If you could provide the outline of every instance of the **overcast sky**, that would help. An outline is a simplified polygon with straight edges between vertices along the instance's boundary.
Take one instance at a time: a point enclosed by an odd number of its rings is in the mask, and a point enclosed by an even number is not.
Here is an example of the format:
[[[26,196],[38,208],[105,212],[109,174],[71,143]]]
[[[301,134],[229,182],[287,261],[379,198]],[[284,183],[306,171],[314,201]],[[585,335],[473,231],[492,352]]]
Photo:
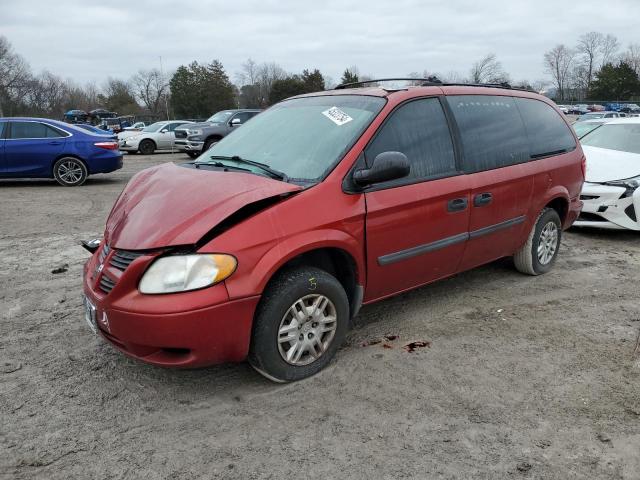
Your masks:
[[[317,68],[337,81],[346,67],[357,64],[361,73],[378,77],[403,76],[413,71],[460,72],[466,76],[473,62],[493,51],[514,80],[526,79],[533,81],[544,78],[543,53],[559,43],[574,45],[581,34],[592,30],[615,34],[625,49],[630,42],[640,43],[640,0],[370,0],[366,1],[236,0],[216,1],[196,0],[151,1],[143,0],[120,1],[100,0],[0,0],[0,34],[7,37],[16,51],[25,57],[35,71],[46,70],[81,83],[93,81],[99,84],[108,76],[127,78],[138,70],[158,67],[160,55],[166,72],[195,60],[202,62],[220,59],[233,81],[244,60],[250,57],[258,62],[275,61],[290,72],[299,72],[304,68]]]

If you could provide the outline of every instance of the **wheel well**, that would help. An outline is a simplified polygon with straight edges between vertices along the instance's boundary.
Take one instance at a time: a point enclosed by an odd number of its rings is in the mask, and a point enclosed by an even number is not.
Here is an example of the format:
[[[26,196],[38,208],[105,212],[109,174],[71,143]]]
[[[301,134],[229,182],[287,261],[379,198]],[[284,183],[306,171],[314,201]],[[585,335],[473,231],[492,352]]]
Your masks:
[[[299,266],[312,266],[323,270],[334,276],[341,284],[345,290],[352,310],[352,316],[355,309],[358,309],[361,298],[359,298],[357,274],[357,269],[355,261],[351,255],[345,251],[338,248],[323,248],[305,252],[291,259],[284,264],[273,274],[272,279],[276,277],[279,273],[286,269]]]
[[[63,158],[74,158],[82,162],[87,170],[87,174],[90,175],[91,173],[88,165],[85,160],[74,154],[61,154],[55,158],[51,165],[51,178],[54,178],[54,174],[53,169],[56,163],[59,160]]]
[[[550,201],[544,208],[551,208],[556,210],[560,218],[563,225],[568,211],[568,202],[563,198],[559,197]]]
[[[145,142],[150,142],[154,145],[154,149],[157,149],[157,144],[153,139],[149,138],[146,138],[142,140],[141,139],[140,144],[141,144]]]
[[[206,143],[212,140],[218,141],[222,139],[223,137],[223,136],[215,134],[208,137],[206,139],[204,143],[206,146]]]

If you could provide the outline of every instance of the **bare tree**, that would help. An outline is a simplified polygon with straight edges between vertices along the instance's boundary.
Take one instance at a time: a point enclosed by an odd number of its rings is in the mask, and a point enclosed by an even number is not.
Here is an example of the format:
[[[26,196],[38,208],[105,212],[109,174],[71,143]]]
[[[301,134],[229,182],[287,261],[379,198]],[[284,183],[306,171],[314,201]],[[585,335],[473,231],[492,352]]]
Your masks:
[[[501,83],[509,81],[509,77],[504,71],[501,63],[497,59],[495,54],[490,53],[474,64],[470,71],[470,79],[471,83],[481,84],[484,83]]]
[[[13,95],[15,89],[24,88],[31,79],[30,69],[28,65],[21,56],[13,52],[12,46],[4,36],[0,36],[0,116],[4,116],[3,107],[3,103],[9,101]]]
[[[627,64],[631,66],[640,78],[640,44],[630,44],[627,50],[623,53],[622,58]]]
[[[569,83],[572,67],[574,63],[576,52],[562,44],[560,44],[544,54],[545,71],[551,75],[555,86],[558,91],[558,98],[562,100],[565,98],[566,90]]]
[[[610,63],[614,63],[616,59],[617,53],[619,49],[619,43],[616,37],[612,35],[608,34],[603,39],[601,47],[601,53],[602,61],[601,66],[603,66]]]
[[[604,35],[598,32],[589,32],[580,37],[575,51],[582,56],[580,70],[576,72],[580,77],[580,82],[585,85],[587,90],[590,88],[596,70],[599,66],[599,60],[602,54],[605,39]]]
[[[152,114],[158,116],[163,113],[168,117],[168,113],[167,109],[168,103],[167,97],[169,88],[169,84],[165,79],[159,69],[152,69],[150,70],[140,70],[137,74],[132,77],[131,82],[135,95],[146,107]]]

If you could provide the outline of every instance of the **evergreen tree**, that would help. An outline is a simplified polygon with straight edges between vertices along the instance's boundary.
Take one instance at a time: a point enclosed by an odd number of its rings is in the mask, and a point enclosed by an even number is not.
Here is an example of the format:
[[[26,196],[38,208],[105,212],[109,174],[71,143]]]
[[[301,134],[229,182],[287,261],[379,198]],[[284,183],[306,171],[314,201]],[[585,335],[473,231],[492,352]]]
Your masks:
[[[596,78],[592,81],[589,93],[589,98],[603,100],[628,100],[636,96],[640,96],[640,80],[638,75],[628,63],[623,61],[616,65],[610,63],[603,66],[596,74]]]

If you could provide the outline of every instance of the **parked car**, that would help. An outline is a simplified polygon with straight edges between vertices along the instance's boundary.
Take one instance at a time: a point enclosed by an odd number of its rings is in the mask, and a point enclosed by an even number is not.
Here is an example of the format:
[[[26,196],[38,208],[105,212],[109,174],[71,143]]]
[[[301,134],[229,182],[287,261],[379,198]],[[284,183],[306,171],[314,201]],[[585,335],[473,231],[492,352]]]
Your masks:
[[[586,180],[581,195],[584,206],[581,214],[575,225],[602,228],[640,230],[640,118],[630,118],[611,121],[588,134],[581,140],[587,160]]]
[[[569,114],[575,114],[580,115],[585,114],[589,112],[588,106],[585,104],[576,104],[578,105],[573,105],[569,107]]]
[[[576,119],[576,122],[580,122],[590,120],[603,118],[608,119],[618,118],[625,115],[617,112],[605,111],[599,112],[593,112],[584,114],[580,116]]]
[[[557,108],[565,114],[568,114],[569,112],[569,107],[565,105],[557,105]]]
[[[206,151],[215,143],[223,138],[232,131],[245,123],[259,113],[262,110],[248,109],[239,109],[235,110],[227,110],[218,112],[209,118],[206,122],[193,124],[190,125],[186,128],[180,128],[176,129],[176,148],[182,152],[186,153],[193,158],[197,157],[202,151]]]
[[[18,117],[14,118],[0,118],[0,178],[53,178],[60,184],[66,186],[77,186],[83,184],[89,175],[112,172],[122,167],[122,156],[118,149],[118,143],[108,137],[90,132],[77,126],[53,120],[37,118]]]
[[[158,150],[171,150],[175,148],[175,129],[181,125],[192,124],[193,122],[182,120],[170,121],[157,122],[150,125],[138,132],[126,131],[118,135],[120,150],[126,151],[133,154],[139,152],[145,155],[149,155]]]
[[[144,170],[133,177],[110,212],[103,238],[85,244],[93,254],[83,269],[86,318],[90,326],[124,354],[159,366],[192,367],[248,359],[255,369],[274,381],[292,381],[311,376],[327,365],[343,341],[350,321],[362,306],[510,255],[519,271],[535,276],[550,271],[558,255],[562,231],[571,225],[580,211],[579,195],[584,179],[584,154],[570,126],[551,101],[535,93],[504,88],[441,85],[389,90],[381,88],[351,88],[305,95],[278,103],[211,147],[196,160],[180,165],[170,163]]]
[[[140,131],[146,127],[146,126],[145,122],[136,122],[132,125],[124,128],[123,131],[130,131],[135,132]]]
[[[580,139],[592,131],[604,124],[614,120],[615,119],[599,118],[597,119],[589,120],[573,123],[572,127],[576,133],[577,137]]]
[[[640,107],[636,104],[625,104],[620,108],[620,112],[623,112],[629,114],[636,114],[640,113]]]

